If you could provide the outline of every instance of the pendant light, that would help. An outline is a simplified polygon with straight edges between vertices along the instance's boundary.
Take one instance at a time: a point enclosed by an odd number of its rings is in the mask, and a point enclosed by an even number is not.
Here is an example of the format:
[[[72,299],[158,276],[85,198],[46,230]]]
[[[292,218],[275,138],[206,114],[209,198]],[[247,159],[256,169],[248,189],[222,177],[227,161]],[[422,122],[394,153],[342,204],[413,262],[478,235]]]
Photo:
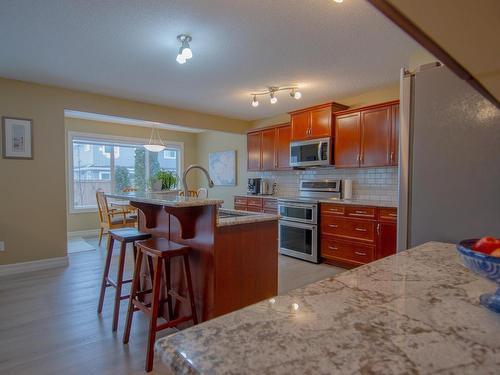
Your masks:
[[[160,152],[166,149],[166,147],[163,142],[161,138],[156,124],[152,128],[150,139],[148,144],[143,145],[146,150],[153,152]]]

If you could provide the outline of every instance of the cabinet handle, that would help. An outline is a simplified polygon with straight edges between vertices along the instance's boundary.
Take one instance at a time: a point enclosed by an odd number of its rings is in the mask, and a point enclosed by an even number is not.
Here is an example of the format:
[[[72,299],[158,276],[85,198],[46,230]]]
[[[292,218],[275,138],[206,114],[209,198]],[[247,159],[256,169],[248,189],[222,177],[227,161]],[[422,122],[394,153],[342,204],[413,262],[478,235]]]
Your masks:
[[[359,214],[365,214],[368,212],[360,210],[356,210],[355,212]]]
[[[328,246],[329,249],[333,250],[337,250],[339,248],[332,246]]]
[[[360,154],[358,154],[357,157],[357,161],[359,164],[360,160]]]
[[[328,226],[333,228],[337,228],[338,226],[339,225],[329,224]]]
[[[394,157],[394,153],[395,152],[391,151],[390,156],[390,161],[392,164]]]
[[[367,229],[363,228],[355,228],[356,231],[365,232],[367,232]]]
[[[329,209],[330,212],[338,212],[341,210],[335,209]]]
[[[397,214],[391,213],[387,214],[392,217],[397,217]]]
[[[366,253],[360,252],[355,252],[356,255],[365,256],[366,256]]]
[[[361,163],[365,162],[364,161],[364,153],[361,153],[360,160]]]
[[[380,223],[378,223],[377,226],[377,233],[380,237]]]

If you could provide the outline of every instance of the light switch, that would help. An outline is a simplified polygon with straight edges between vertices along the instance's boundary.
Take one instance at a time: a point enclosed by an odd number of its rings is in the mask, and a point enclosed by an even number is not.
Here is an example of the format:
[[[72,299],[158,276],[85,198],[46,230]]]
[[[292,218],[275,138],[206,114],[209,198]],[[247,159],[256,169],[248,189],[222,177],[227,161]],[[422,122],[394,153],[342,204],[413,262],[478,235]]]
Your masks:
[[[0,251],[4,251],[5,249],[5,245],[4,241],[0,241]]]

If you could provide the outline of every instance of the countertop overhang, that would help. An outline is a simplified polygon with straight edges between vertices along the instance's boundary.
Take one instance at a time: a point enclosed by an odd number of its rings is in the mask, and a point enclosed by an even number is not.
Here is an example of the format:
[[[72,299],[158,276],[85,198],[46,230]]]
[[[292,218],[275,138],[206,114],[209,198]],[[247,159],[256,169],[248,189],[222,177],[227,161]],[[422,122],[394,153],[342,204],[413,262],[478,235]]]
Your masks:
[[[172,207],[191,207],[213,205],[218,205],[223,203],[223,200],[217,199],[205,199],[193,197],[187,197],[171,194],[173,193],[149,192],[132,192],[130,193],[114,193],[106,194],[107,197],[132,201],[143,203]]]
[[[318,373],[341,374],[366,373],[389,374],[414,373],[497,373],[500,365],[500,316],[480,306],[478,298],[480,294],[495,289],[494,284],[477,276],[461,265],[454,244],[432,242],[375,262],[245,308],[161,339],[155,345],[165,364],[176,374],[288,374]]]

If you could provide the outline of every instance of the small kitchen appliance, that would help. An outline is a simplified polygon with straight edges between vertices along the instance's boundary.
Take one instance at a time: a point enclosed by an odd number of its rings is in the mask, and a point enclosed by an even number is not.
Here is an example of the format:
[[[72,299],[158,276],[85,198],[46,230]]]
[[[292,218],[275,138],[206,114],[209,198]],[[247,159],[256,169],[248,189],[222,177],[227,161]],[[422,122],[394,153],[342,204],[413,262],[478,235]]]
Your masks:
[[[247,193],[252,195],[256,195],[261,194],[261,190],[262,180],[261,178],[248,178],[248,184]]]
[[[330,165],[331,145],[331,138],[322,138],[313,140],[290,142],[290,166],[295,167],[302,167],[325,166]]]

